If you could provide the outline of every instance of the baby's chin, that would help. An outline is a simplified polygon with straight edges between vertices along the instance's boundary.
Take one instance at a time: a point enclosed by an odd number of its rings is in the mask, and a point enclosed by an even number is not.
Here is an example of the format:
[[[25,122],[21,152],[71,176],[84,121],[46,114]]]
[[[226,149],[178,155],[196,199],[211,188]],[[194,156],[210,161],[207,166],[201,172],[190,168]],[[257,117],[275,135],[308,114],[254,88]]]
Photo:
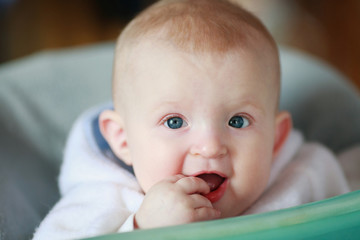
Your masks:
[[[236,217],[241,215],[245,212],[248,207],[239,209],[229,208],[231,209],[221,209],[221,207],[216,207],[216,204],[214,204],[214,207],[219,210],[221,211],[221,216],[220,218],[222,219]]]
[[[248,209],[256,202],[256,198],[255,200],[248,198],[243,198],[240,200],[235,200],[235,198],[227,198],[232,200],[228,201],[226,197],[228,196],[224,196],[224,198],[219,201],[215,203],[213,203],[213,207],[221,211],[221,217],[219,218],[229,218],[238,216],[243,215],[246,211]]]

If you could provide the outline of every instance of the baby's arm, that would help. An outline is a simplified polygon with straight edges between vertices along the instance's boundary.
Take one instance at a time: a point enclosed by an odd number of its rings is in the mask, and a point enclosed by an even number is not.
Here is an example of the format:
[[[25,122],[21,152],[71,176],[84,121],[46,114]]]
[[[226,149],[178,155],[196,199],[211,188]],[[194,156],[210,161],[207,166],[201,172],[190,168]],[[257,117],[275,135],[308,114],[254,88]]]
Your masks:
[[[168,178],[154,185],[146,195],[142,204],[135,216],[134,222],[135,228],[151,228],[174,225],[182,224],[199,221],[215,219],[220,217],[220,211],[214,208],[209,200],[201,194],[207,194],[210,190],[206,182],[199,178],[193,177],[186,177],[182,175],[177,175]]]
[[[46,217],[41,224],[34,235],[34,239],[75,239],[117,232],[121,226],[132,213],[127,207],[124,201],[124,196],[134,195],[135,200],[137,198],[141,201],[143,196],[139,193],[130,189],[125,188],[119,184],[106,182],[100,182],[96,183],[89,183],[77,186],[72,189],[60,200]]]

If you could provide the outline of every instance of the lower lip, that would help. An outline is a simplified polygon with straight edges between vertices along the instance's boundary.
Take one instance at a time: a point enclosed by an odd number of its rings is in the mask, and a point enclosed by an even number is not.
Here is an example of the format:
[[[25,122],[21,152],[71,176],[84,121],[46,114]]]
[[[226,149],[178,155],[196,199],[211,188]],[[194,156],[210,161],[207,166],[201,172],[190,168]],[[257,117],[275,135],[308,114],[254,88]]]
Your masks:
[[[214,203],[221,199],[225,192],[227,187],[228,180],[226,179],[216,190],[204,195],[211,203]]]

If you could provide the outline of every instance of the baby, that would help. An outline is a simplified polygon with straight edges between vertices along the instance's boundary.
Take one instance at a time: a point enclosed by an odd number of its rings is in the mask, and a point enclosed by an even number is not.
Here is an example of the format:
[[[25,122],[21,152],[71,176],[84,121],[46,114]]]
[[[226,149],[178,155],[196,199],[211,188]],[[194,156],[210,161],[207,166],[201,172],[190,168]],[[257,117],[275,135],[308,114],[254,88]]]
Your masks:
[[[243,10],[223,1],[166,1],[159,3],[133,21],[120,38],[117,46],[114,70],[114,100],[115,110],[102,113],[100,120],[101,131],[116,155],[126,163],[133,166],[136,178],[146,195],[143,203],[135,216],[134,223],[136,227],[145,228],[184,223],[239,215],[253,203],[265,189],[274,157],[281,148],[286,139],[291,128],[290,114],[277,111],[279,92],[279,63],[276,45],[259,21]]]
[[[277,47],[273,39],[258,19],[240,7],[227,1],[213,0],[170,0],[159,2],[144,11],[131,22],[121,34],[116,45],[113,79],[113,98],[114,110],[106,110],[101,113],[99,119],[100,130],[115,155],[125,163],[133,168],[135,176],[123,168],[114,160],[103,154],[84,128],[89,114],[76,123],[69,138],[60,177],[60,189],[63,197],[41,224],[35,235],[35,239],[63,239],[93,236],[114,232],[158,227],[231,217],[245,214],[279,209],[344,193],[348,190],[342,173],[332,154],[318,144],[307,145],[302,143],[301,135],[292,129],[291,117],[288,112],[278,111],[280,80],[280,67]]]

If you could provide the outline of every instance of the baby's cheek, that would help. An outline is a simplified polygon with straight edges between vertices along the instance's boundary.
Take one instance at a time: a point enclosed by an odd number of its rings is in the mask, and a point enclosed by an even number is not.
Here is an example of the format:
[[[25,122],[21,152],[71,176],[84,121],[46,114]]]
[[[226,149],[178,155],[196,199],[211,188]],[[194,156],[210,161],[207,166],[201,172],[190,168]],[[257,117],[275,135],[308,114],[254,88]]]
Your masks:
[[[172,170],[171,166],[167,166],[167,164],[151,164],[146,167],[142,165],[140,170],[138,171],[135,170],[135,174],[138,181],[141,187],[146,194],[154,185],[168,177],[171,176],[178,174],[176,171]]]
[[[147,192],[152,186],[166,178],[172,176],[179,174],[182,174],[182,171],[184,159],[184,152],[179,145],[174,142],[156,139],[151,142],[151,146],[143,146],[143,151],[139,152],[140,155],[138,156],[137,161],[134,162],[134,168],[135,174],[144,192]]]
[[[267,184],[269,177],[271,169],[271,158],[266,154],[258,152],[254,154],[250,160],[242,164],[243,165],[237,169],[241,172],[237,175],[242,176],[243,182],[243,187],[249,191],[254,192],[255,195],[263,191]],[[256,188],[253,187],[256,186]]]

